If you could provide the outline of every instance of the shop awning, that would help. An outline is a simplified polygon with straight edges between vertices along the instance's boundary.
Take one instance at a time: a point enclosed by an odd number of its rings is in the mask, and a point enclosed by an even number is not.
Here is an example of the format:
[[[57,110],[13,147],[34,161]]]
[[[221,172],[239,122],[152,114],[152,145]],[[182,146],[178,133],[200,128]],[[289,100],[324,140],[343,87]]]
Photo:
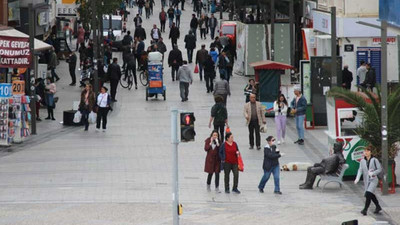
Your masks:
[[[0,36],[18,37],[27,38],[30,36],[13,28],[8,27],[4,26],[0,26]],[[52,46],[46,43],[35,38],[34,41],[34,49],[35,53],[38,52],[50,49],[52,48]]]
[[[295,68],[290,65],[283,63],[267,60],[263,60],[265,61],[260,61],[252,63],[250,63],[250,66],[254,68],[256,70],[262,70],[260,69],[267,70],[283,70]]]

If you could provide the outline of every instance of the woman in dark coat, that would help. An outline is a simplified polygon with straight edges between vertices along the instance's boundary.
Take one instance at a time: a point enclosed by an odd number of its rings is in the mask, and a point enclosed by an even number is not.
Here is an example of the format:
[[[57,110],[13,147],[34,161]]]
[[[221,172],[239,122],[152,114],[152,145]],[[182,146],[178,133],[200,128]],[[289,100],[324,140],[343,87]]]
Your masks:
[[[205,140],[205,145],[204,149],[207,153],[204,170],[207,174],[208,172],[207,183],[207,191],[211,191],[210,187],[213,174],[214,172],[215,174],[215,191],[220,194],[219,187],[219,179],[220,167],[221,161],[218,152],[219,154],[219,148],[220,144],[219,141],[219,136],[218,132],[219,131],[213,130],[210,136],[210,137]]]
[[[85,131],[88,131],[89,123],[88,119],[89,117],[90,112],[92,112],[96,102],[95,95],[91,84],[87,84],[85,87],[85,88],[81,93],[81,98],[79,108],[80,113],[81,111],[82,117],[82,121],[85,126]]]

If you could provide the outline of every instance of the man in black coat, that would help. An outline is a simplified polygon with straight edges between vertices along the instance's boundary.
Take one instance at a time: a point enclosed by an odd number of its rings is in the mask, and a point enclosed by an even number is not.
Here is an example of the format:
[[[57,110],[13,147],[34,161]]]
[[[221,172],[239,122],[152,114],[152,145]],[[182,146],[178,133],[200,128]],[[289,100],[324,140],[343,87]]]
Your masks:
[[[177,38],[178,40],[180,36],[180,32],[178,26],[177,28],[175,24],[173,21],[172,26],[170,30],[169,39],[171,39],[171,42],[172,46],[177,45]]]
[[[130,70],[133,76],[135,85],[135,89],[137,89],[137,84],[136,67],[136,60],[135,55],[134,53],[130,53],[127,57],[127,69],[125,71],[125,75],[124,79],[127,79],[127,77]]]
[[[342,87],[349,90],[351,89],[351,82],[353,81],[353,77],[352,72],[351,73],[348,69],[348,65],[345,65],[343,70],[342,73]]]
[[[300,190],[301,189],[313,189],[313,185],[317,175],[322,174],[335,174],[341,164],[345,163],[345,160],[342,151],[342,143],[338,142],[336,142],[333,148],[334,154],[326,158],[325,158],[319,163],[314,164],[314,166],[310,167],[307,168],[307,175],[305,183],[299,185]]]
[[[208,55],[209,55],[207,50],[205,48],[205,44],[202,44],[201,49],[197,51],[196,56],[195,63],[199,65],[199,69],[200,81],[202,81],[203,73],[204,63],[206,62]],[[209,90],[209,88],[206,89]]]
[[[177,45],[174,45],[173,50],[170,51],[168,59],[168,64],[171,68],[171,71],[172,81],[175,81],[175,79],[177,72],[179,68],[183,63],[182,54]]]
[[[141,38],[141,40],[145,40],[146,38],[146,32],[144,28],[143,29],[141,25],[137,26],[139,27],[136,27],[134,35],[135,38]]]
[[[375,85],[376,81],[376,76],[375,69],[371,67],[371,63],[367,63],[366,67],[367,69],[367,71],[366,76],[364,82],[360,85],[372,91]]]
[[[217,18],[214,17],[214,14],[211,14],[211,16],[208,21],[208,26],[210,29],[210,36],[212,40],[214,40],[215,30],[218,24]]]
[[[268,143],[264,148],[264,157],[263,166],[264,174],[258,186],[259,192],[264,193],[264,188],[271,174],[272,173],[274,177],[274,183],[275,187],[274,192],[276,194],[283,194],[280,190],[280,183],[279,185],[280,180],[279,173],[280,173],[279,162],[279,158],[282,156],[279,150],[276,146],[275,141],[276,141],[274,137],[270,136],[266,139]]]
[[[117,58],[113,58],[113,63],[109,66],[108,71],[108,75],[110,80],[111,94],[111,99],[114,103],[115,102],[117,101],[115,97],[116,96],[118,84],[122,75],[120,66],[118,64],[118,60]]]
[[[189,63],[192,63],[193,53],[193,51],[196,47],[196,41],[195,37],[192,32],[191,29],[187,35],[186,35],[184,40],[185,44],[185,48],[187,49],[187,54]]]
[[[197,31],[196,33],[198,26],[198,19],[197,19],[195,14],[192,14],[192,18],[190,22],[190,28],[192,32],[195,37],[196,41],[197,39]]]
[[[142,25],[142,19],[138,13],[134,19],[135,28],[137,28],[137,27]]]
[[[72,81],[70,85],[71,86],[75,86],[76,84],[76,76],[75,72],[76,68],[77,58],[76,54],[73,52],[71,52],[69,58],[68,57],[69,70]]]

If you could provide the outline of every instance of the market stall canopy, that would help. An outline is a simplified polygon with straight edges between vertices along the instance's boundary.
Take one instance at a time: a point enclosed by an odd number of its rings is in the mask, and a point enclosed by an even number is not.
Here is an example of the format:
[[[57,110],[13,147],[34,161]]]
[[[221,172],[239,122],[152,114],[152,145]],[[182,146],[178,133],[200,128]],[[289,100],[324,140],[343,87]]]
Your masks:
[[[12,28],[5,26],[0,26],[0,36],[16,37],[25,38],[29,38],[29,35],[28,35],[13,28]],[[46,43],[35,38],[34,41],[34,49],[35,53],[42,51],[47,50],[52,48],[52,46]]]
[[[250,66],[254,68],[256,70],[280,70],[293,69],[294,67],[290,65],[283,63],[267,60],[263,60],[265,61],[260,61],[252,63],[250,63]]]

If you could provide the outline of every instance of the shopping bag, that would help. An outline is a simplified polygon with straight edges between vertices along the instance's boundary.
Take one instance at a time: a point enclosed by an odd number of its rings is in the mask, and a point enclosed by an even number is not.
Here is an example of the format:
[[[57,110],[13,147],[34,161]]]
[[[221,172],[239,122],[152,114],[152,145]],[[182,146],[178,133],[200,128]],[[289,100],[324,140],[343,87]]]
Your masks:
[[[238,159],[238,170],[241,172],[245,171],[244,170],[244,164],[240,153],[239,152]]]
[[[82,116],[81,112],[79,111],[77,111],[74,115],[74,117],[73,122],[76,123],[80,123]]]
[[[265,124],[263,124],[260,129],[260,132],[263,133],[267,133],[267,125]]]
[[[230,133],[231,132],[230,127],[227,126],[225,130],[225,133]]]
[[[89,115],[88,122],[94,124],[92,123],[96,123],[97,115],[96,113],[92,111]]]
[[[198,64],[196,64],[194,69],[194,73],[199,73],[199,69]]]

